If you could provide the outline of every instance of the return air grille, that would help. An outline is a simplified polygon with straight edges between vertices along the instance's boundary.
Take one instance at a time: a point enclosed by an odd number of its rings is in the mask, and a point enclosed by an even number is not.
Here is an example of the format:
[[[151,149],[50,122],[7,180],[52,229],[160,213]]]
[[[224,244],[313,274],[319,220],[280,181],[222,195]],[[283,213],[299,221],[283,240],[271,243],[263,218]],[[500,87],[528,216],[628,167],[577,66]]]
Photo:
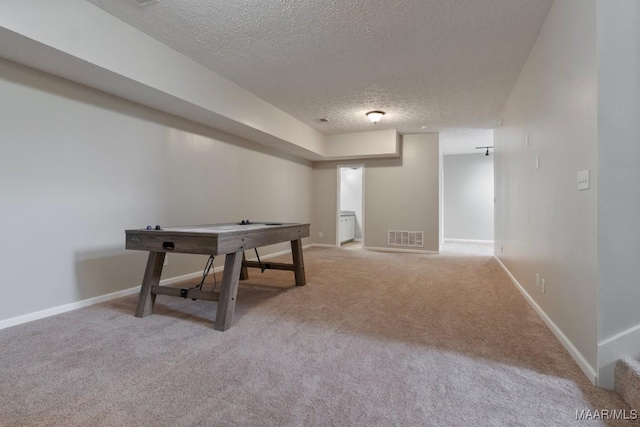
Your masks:
[[[391,246],[419,247],[423,247],[423,231],[405,231],[389,230],[388,233],[388,245]]]

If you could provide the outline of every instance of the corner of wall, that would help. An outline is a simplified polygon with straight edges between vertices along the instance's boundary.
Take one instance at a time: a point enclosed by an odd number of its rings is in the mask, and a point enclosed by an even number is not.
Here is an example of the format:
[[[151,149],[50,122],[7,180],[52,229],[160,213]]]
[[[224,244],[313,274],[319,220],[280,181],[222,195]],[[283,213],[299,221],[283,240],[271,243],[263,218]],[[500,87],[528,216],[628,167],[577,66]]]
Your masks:
[[[598,362],[597,385],[609,389],[614,389],[614,371],[616,362],[620,359],[627,357],[640,361],[640,324],[598,343]]]
[[[536,302],[504,264],[498,256],[494,255],[494,258],[526,300],[564,347],[576,362],[592,384],[597,384],[598,378],[596,371],[579,350],[554,322],[551,318]]]

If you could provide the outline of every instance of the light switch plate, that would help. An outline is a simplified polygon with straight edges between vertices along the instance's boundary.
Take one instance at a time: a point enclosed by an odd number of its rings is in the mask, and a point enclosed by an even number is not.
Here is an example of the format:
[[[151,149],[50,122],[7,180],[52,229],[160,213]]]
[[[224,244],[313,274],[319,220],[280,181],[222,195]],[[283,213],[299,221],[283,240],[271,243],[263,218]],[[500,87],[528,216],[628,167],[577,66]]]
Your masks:
[[[577,174],[577,184],[578,190],[588,190],[590,187],[590,172],[587,168],[587,170],[579,171]]]

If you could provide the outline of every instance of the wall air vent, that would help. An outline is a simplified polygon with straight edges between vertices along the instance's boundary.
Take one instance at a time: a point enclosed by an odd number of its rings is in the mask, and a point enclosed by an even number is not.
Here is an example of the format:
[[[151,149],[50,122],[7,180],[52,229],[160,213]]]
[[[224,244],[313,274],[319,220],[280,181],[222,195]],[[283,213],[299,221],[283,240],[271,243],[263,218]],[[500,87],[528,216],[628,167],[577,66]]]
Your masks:
[[[160,0],[131,0],[135,3],[140,6],[148,6],[156,3]]]
[[[388,245],[391,246],[419,247],[423,247],[423,231],[406,231],[388,230]]]

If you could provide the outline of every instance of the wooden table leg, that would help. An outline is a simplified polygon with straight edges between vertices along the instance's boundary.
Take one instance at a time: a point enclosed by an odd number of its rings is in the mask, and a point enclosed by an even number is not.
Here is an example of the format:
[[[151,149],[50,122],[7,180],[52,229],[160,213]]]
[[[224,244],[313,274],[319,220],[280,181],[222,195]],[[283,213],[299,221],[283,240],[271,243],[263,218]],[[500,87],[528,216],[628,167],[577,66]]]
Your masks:
[[[294,269],[295,278],[295,282],[296,286],[302,286],[306,285],[306,281],[303,256],[302,243],[301,238],[296,240],[292,240],[291,243],[292,252]]]
[[[248,274],[248,270],[246,264],[245,266],[246,258],[245,253],[243,250],[242,257],[242,264],[240,276],[240,280],[246,280],[249,278]]]
[[[231,327],[233,321],[233,317],[236,301],[238,285],[242,264],[242,257],[243,251],[234,253],[230,253],[226,255],[222,282],[216,316],[214,324],[214,329],[220,331],[225,331]]]
[[[156,295],[151,293],[152,286],[158,285],[160,280],[162,270],[165,257],[165,252],[149,252],[147,264],[137,305],[135,312],[135,317],[144,317],[153,313]]]

